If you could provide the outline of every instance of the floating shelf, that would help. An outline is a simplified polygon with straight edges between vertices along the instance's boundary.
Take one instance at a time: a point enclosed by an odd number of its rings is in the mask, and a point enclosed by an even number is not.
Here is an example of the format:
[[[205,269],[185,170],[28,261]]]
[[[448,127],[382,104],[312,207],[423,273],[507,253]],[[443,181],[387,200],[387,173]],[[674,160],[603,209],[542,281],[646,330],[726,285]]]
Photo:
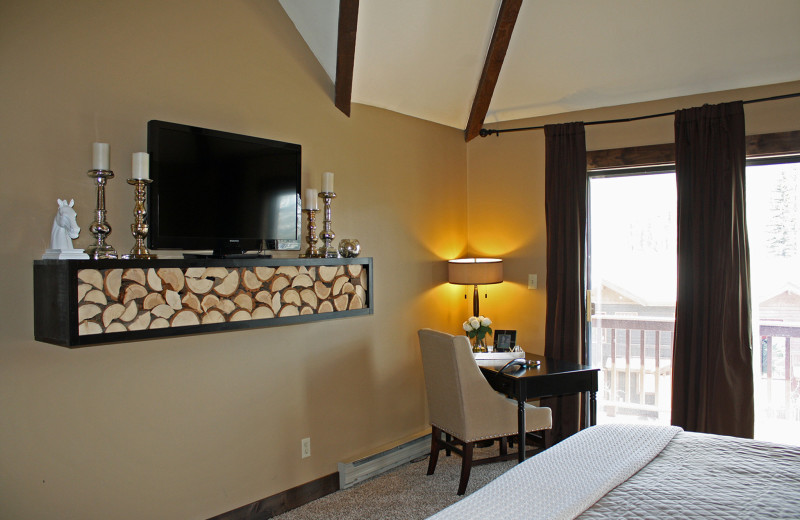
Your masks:
[[[372,258],[332,259],[264,259],[82,260],[34,260],[34,334],[36,340],[71,347],[181,335],[275,326],[373,314],[372,283]]]

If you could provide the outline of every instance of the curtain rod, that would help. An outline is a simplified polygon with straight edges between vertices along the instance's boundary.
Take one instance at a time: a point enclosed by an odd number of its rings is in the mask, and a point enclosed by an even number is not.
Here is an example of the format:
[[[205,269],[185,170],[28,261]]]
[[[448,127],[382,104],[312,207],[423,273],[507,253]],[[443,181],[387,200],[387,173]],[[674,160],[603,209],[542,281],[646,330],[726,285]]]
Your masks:
[[[587,126],[614,123],[628,122],[674,115],[675,111],[667,112],[636,117],[616,119],[596,121],[585,122],[583,126]],[[544,124],[539,126],[524,127],[505,129],[488,129],[482,128],[478,134],[482,137],[486,137],[492,134],[498,135],[502,133],[542,129],[546,126]],[[741,103],[746,104],[800,97],[800,92],[796,93],[775,96],[744,101]]]

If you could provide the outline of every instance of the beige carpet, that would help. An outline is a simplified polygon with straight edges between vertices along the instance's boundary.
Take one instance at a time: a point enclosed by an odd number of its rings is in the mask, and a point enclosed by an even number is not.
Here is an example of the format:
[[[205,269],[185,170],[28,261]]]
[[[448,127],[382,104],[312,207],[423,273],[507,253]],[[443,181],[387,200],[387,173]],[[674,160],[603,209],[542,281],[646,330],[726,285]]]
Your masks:
[[[462,498],[456,495],[459,480],[461,459],[456,455],[447,458],[442,451],[434,475],[427,476],[428,457],[409,463],[345,490],[341,490],[274,518],[282,520],[334,519],[338,520],[401,519],[405,520],[424,519]],[[516,461],[505,461],[473,467],[465,496],[480,488],[513,466]],[[497,455],[497,443],[492,447],[475,450],[475,458]]]

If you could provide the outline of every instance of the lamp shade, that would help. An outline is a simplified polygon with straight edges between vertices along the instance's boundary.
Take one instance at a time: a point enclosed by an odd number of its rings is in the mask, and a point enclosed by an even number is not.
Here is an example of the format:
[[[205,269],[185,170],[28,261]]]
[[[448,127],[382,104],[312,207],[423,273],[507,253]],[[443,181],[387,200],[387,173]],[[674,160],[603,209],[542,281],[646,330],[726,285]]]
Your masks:
[[[452,260],[448,261],[448,280],[450,283],[463,285],[474,285],[495,284],[503,282],[503,264],[501,259],[491,258],[465,258]]]

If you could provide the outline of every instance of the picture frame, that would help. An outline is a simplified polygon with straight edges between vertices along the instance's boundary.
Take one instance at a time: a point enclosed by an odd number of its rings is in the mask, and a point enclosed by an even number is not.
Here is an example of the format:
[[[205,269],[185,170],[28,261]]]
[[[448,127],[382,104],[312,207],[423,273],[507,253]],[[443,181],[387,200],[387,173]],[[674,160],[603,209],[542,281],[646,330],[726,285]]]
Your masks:
[[[493,350],[496,352],[508,352],[513,350],[516,345],[516,330],[495,330],[493,335],[494,341],[494,346]]]

